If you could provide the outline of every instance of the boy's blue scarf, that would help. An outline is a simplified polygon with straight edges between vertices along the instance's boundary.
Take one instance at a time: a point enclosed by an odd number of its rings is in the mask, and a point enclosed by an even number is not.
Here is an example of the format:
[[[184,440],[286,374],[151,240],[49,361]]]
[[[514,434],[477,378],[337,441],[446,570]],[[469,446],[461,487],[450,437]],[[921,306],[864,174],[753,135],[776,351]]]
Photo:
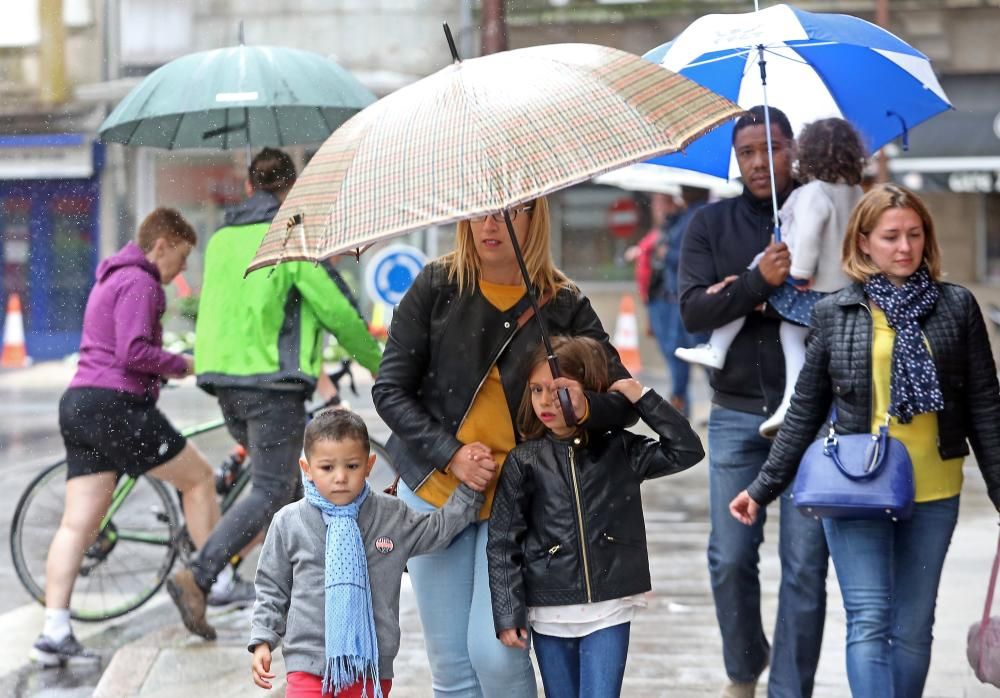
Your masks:
[[[326,659],[322,689],[324,693],[331,692],[335,695],[355,683],[372,681],[374,687],[373,698],[383,698],[379,682],[379,658],[365,548],[357,522],[358,512],[371,491],[367,483],[359,496],[348,505],[337,506],[321,496],[314,484],[303,477],[306,500],[321,511],[326,528],[325,579],[325,613]]]

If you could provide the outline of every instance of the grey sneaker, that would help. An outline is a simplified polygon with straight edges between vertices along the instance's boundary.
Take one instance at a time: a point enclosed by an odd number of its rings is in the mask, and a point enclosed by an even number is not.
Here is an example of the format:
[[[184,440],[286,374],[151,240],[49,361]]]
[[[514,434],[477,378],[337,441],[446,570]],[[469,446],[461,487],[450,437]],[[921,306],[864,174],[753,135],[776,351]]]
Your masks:
[[[224,589],[219,590],[214,587],[207,596],[207,604],[212,607],[231,606],[243,608],[253,605],[255,601],[255,588],[252,583],[236,576],[231,584]]]
[[[720,698],[754,698],[758,681],[746,682],[737,682],[731,681],[723,687]]]
[[[216,640],[216,631],[207,621],[205,616],[206,606],[205,594],[197,584],[191,570],[184,568],[168,579],[166,583],[167,590],[178,609],[185,627],[190,631],[208,640]]]
[[[53,667],[67,665],[94,664],[100,662],[100,656],[85,649],[79,642],[72,633],[71,633],[58,642],[45,635],[40,635],[33,645],[29,655],[32,661],[44,667]]]

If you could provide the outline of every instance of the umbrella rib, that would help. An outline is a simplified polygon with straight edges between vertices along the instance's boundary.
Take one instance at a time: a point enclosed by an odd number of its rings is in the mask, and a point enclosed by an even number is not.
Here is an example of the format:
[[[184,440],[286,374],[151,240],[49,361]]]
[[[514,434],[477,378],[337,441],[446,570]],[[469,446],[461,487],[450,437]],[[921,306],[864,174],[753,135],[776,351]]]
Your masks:
[[[132,139],[142,123],[142,119],[137,119],[129,135],[125,140],[125,145],[130,145]]]
[[[274,120],[277,139],[278,147],[284,147],[284,141],[283,141],[281,129],[279,121],[278,108],[274,105],[272,105],[271,108]]]
[[[744,57],[756,49],[750,48],[748,49],[740,50],[726,55],[700,61],[689,63],[676,71],[678,72],[692,68],[741,57]]]
[[[179,132],[184,119],[183,113],[177,120],[177,124],[171,137],[167,145],[168,149],[173,150],[176,139]]]

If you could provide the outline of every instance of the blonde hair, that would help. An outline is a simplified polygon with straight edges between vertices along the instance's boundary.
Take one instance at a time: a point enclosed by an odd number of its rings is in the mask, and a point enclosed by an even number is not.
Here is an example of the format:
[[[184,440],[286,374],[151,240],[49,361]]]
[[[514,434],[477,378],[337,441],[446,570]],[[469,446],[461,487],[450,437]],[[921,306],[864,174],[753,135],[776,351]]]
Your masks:
[[[530,212],[531,219],[522,252],[532,285],[542,296],[553,296],[563,288],[575,291],[576,287],[570,279],[554,266],[550,246],[550,220],[548,202],[543,196],[533,201],[533,208]],[[460,293],[478,283],[481,273],[480,258],[475,248],[470,221],[464,220],[458,223],[456,228],[455,251],[441,257],[448,270],[449,281],[457,282]]]
[[[933,221],[929,211],[921,199],[910,190],[896,184],[879,184],[872,187],[860,200],[852,212],[843,242],[842,264],[845,274],[854,281],[862,283],[882,272],[860,248],[860,239],[869,235],[875,228],[883,213],[890,209],[911,209],[921,218],[924,232],[923,260],[933,281],[940,281],[940,250],[936,237]]]

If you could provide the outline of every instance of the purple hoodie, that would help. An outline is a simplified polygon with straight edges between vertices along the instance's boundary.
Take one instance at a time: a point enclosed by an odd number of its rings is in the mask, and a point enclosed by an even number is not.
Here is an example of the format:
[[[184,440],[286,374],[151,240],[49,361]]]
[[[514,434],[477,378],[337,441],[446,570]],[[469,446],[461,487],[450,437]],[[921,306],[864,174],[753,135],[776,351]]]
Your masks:
[[[69,387],[88,387],[105,388],[158,399],[161,375],[183,373],[186,367],[184,358],[162,350],[162,327],[160,319],[166,307],[166,299],[157,268],[134,242],[130,242],[117,253],[101,262],[97,270],[97,282],[89,296],[84,316],[78,369]]]

